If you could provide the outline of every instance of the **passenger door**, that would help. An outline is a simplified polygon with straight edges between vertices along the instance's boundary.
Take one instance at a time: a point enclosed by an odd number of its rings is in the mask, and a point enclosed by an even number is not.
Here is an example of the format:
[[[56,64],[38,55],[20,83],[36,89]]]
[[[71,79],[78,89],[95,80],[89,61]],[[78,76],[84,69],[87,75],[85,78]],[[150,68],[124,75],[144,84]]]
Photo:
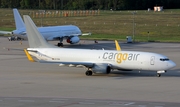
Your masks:
[[[155,63],[155,56],[151,56],[150,61],[150,65],[154,65]]]

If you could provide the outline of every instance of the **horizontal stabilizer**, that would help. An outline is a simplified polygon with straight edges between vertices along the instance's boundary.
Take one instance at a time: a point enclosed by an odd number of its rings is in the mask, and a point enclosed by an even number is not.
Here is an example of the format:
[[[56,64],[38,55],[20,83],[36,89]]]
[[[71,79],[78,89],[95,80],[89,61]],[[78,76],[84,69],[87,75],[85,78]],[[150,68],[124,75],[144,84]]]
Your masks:
[[[36,62],[31,56],[25,48],[24,51],[29,61],[34,62]]]
[[[0,34],[10,34],[8,35],[13,34],[11,32],[7,31],[0,31]]]

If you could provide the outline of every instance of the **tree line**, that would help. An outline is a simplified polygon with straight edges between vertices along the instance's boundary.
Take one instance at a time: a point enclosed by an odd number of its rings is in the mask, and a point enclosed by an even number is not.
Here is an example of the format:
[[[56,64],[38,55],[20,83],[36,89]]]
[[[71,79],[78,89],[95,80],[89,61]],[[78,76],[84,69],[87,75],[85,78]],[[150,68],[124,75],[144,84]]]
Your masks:
[[[152,8],[155,6],[162,6],[166,9],[175,9],[180,8],[180,0],[0,0],[0,8],[12,8],[31,9],[52,9],[71,10],[92,10],[97,9],[108,10],[112,9],[113,10],[140,10],[150,8],[154,9]]]

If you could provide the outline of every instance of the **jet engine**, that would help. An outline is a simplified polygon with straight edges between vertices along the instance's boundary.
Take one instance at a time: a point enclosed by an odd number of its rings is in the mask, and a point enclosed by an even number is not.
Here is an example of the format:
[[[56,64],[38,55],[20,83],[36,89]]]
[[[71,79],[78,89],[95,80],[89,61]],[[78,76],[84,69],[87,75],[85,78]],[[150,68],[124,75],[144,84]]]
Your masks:
[[[79,42],[80,40],[78,36],[75,36],[67,38],[67,43],[74,44]]]
[[[110,65],[106,64],[95,64],[95,65],[92,69],[93,72],[96,73],[100,73],[109,74],[111,72],[111,68]]]

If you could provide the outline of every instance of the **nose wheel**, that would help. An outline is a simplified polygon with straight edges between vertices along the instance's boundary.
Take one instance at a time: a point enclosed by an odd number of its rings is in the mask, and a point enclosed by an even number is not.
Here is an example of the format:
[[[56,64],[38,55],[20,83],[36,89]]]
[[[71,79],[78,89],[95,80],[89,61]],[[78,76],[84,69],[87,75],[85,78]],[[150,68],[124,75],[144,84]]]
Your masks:
[[[157,73],[157,77],[160,77],[162,75],[159,73]]]
[[[166,73],[168,71],[164,70],[159,70],[161,71],[157,71],[157,77],[160,77],[162,73]]]
[[[94,73],[90,70],[88,70],[85,72],[86,76],[90,76]]]

